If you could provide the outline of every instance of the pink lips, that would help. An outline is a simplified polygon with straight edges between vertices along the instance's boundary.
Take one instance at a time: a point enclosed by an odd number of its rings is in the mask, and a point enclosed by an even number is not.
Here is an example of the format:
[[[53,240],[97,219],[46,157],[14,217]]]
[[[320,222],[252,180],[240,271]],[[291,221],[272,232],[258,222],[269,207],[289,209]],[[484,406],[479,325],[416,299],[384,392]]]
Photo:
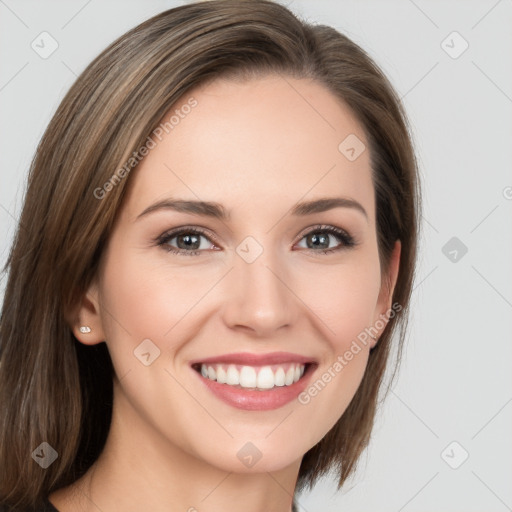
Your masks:
[[[236,408],[251,411],[262,411],[276,409],[285,405],[295,399],[306,387],[317,365],[314,359],[296,354],[284,352],[275,352],[266,354],[237,353],[211,357],[190,362],[194,372],[204,385],[218,398],[224,402]],[[274,365],[288,363],[298,363],[306,365],[304,373],[298,381],[288,386],[276,386],[268,390],[258,390],[246,389],[216,382],[204,377],[197,371],[201,364],[214,364],[212,363],[254,366]]]
[[[301,363],[303,364],[315,362],[313,358],[287,352],[274,352],[272,353],[263,354],[243,353],[235,353],[216,356],[204,359],[200,359],[190,362],[191,365],[201,364],[216,363],[233,364],[253,366],[258,366],[278,364],[289,363]]]

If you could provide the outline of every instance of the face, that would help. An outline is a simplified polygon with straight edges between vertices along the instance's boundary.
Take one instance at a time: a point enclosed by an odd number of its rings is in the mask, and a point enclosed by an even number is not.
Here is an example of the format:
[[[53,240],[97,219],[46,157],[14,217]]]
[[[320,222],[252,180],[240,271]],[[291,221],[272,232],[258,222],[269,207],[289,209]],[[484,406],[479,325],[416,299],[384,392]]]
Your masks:
[[[128,425],[144,425],[145,432],[156,433],[161,450],[180,450],[196,459],[231,472],[272,471],[294,464],[327,433],[344,412],[361,382],[374,340],[356,341],[389,309],[392,290],[383,285],[387,276],[395,286],[399,248],[397,244],[389,276],[380,273],[369,150],[364,150],[354,161],[338,145],[351,134],[369,148],[362,128],[346,105],[335,98],[325,87],[313,81],[271,76],[242,82],[220,80],[191,91],[172,111],[194,98],[196,106],[180,110],[179,122],[154,140],[156,144],[130,177],[128,192],[101,261],[97,282],[88,291],[98,335],[94,341],[77,334],[84,343],[106,341],[115,369],[115,400]],[[253,469],[244,457],[259,453],[261,457]],[[204,206],[182,203],[172,206],[171,201],[215,203]],[[327,204],[323,199],[346,200]]]

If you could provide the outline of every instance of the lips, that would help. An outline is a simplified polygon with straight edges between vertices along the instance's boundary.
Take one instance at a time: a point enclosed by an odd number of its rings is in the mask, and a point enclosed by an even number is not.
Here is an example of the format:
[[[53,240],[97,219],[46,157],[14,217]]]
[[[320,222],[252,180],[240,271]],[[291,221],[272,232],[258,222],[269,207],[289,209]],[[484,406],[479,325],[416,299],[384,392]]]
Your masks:
[[[240,385],[247,388],[253,387],[270,388],[276,386],[290,385],[298,380],[307,368],[315,364],[314,360],[305,356],[284,352],[275,352],[264,354],[237,353],[218,356],[191,362],[192,368],[206,378],[231,385]]]
[[[301,364],[316,363],[314,358],[288,352],[274,352],[272,353],[261,354],[249,353],[237,353],[227,354],[191,361],[189,365],[194,366],[205,364],[229,364],[251,366],[256,366],[275,365],[287,363],[299,363]]]
[[[318,363],[312,358],[287,352],[276,352],[264,354],[238,353],[221,355],[190,362],[191,367],[199,377],[201,382],[215,395],[223,401],[234,407],[247,410],[267,410],[279,408],[293,400],[304,389]]]

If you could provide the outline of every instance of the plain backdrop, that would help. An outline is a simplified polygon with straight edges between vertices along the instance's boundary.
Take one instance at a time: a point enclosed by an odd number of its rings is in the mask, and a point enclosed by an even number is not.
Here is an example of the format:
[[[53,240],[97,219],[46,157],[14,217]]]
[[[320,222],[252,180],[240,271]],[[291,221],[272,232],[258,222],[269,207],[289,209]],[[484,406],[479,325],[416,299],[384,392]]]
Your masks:
[[[410,119],[420,164],[424,206],[418,275],[413,294],[412,315],[402,369],[378,417],[370,443],[353,478],[337,494],[335,483],[327,478],[299,498],[301,509],[310,512],[330,511],[359,512],[481,511],[494,512],[512,510],[512,247],[512,44],[512,0],[453,1],[399,0],[360,1],[296,0],[285,3],[297,14],[310,21],[332,25],[362,46],[379,63],[401,96]],[[174,1],[0,0],[0,265],[5,262],[20,211],[28,168],[38,141],[65,92],[88,63],[115,38],[150,16],[183,3]],[[59,44],[53,54],[43,59],[30,45],[45,31]],[[7,280],[0,281],[1,298]]]

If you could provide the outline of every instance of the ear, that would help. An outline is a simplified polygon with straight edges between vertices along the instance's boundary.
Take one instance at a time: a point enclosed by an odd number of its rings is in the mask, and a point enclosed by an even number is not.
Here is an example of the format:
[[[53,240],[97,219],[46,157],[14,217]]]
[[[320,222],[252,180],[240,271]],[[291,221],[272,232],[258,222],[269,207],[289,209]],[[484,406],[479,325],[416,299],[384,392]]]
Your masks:
[[[400,240],[397,240],[393,249],[390,260],[388,272],[382,275],[381,288],[379,294],[374,321],[372,325],[378,325],[384,322],[385,326],[381,328],[376,336],[377,340],[372,340],[370,345],[372,349],[377,343],[380,335],[389,321],[389,314],[385,313],[390,311],[392,304],[392,299],[398,275],[401,250],[401,244]]]
[[[82,299],[80,304],[68,318],[68,322],[76,339],[86,345],[94,345],[105,341],[105,337],[100,314],[100,308],[98,298],[98,287],[95,280],[89,287]],[[90,327],[90,332],[86,333],[82,333],[79,328],[83,326]]]

